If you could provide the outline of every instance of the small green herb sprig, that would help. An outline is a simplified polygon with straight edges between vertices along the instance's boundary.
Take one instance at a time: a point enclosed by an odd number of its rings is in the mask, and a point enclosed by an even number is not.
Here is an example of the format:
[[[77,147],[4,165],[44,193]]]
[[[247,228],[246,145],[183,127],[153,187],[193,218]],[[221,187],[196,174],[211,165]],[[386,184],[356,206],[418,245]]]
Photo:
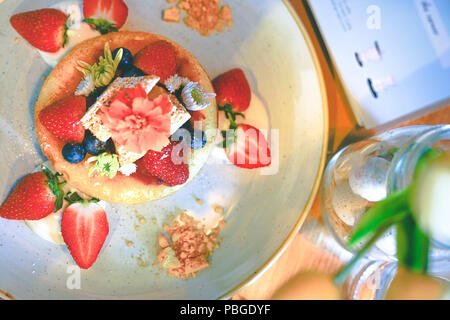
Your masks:
[[[106,176],[112,179],[115,177],[119,169],[120,165],[118,160],[118,156],[115,154],[111,154],[106,152],[97,156],[91,157],[87,161],[87,163],[94,163],[89,170],[88,174],[91,176],[96,172],[102,176]]]

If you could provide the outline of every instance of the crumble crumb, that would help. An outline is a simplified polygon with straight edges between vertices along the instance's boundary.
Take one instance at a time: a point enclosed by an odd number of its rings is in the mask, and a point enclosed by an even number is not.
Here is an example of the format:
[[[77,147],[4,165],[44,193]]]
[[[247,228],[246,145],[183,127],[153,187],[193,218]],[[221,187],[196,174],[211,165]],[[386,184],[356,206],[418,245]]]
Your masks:
[[[171,226],[165,225],[164,230],[168,235],[160,234],[158,238],[158,244],[162,248],[158,256],[158,260],[162,267],[168,270],[169,276],[173,276],[178,278],[187,280],[190,277],[196,278],[197,272],[210,266],[207,258],[212,255],[214,249],[219,247],[217,239],[218,228],[214,228],[214,233],[207,233],[203,225],[192,217],[184,212],[173,222]]]
[[[219,214],[223,214],[224,210],[222,209],[224,208],[218,205],[215,205],[213,208],[216,213]]]
[[[200,199],[194,196],[194,198],[197,204],[201,206],[203,205],[203,201]]]
[[[180,11],[175,5],[174,7],[168,8],[163,10],[163,20],[167,22],[180,22]]]
[[[222,220],[220,220],[219,223],[220,224],[218,224],[221,229],[225,228],[226,224],[226,222]]]
[[[180,9],[186,12],[187,16],[184,20],[184,23],[204,36],[208,36],[215,31],[219,33],[226,27],[232,27],[234,22],[229,5],[224,5],[220,7],[220,0],[178,0],[178,9],[176,6],[171,8],[165,9],[163,12],[163,20],[171,22],[178,22],[180,19]],[[175,3],[175,0],[172,0],[168,3]]]

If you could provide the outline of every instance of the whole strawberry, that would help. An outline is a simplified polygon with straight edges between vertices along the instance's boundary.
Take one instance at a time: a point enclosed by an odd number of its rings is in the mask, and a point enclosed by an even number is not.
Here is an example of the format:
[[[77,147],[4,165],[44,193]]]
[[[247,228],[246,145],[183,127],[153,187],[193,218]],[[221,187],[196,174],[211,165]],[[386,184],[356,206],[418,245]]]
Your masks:
[[[142,159],[140,163],[145,167],[150,174],[162,180],[165,185],[170,186],[174,186],[183,184],[189,179],[189,166],[183,162],[182,148],[179,153],[173,151],[176,144],[172,142],[159,152],[151,150],[150,149]]]
[[[67,37],[66,33],[67,29],[66,23],[68,18],[64,12],[56,9],[47,8],[38,10],[21,13],[14,15],[10,18],[10,22],[13,28],[27,41],[36,48],[42,51],[55,53],[63,47],[67,41]]]
[[[65,243],[67,246],[72,257],[79,267],[83,269],[87,269],[91,267],[96,260],[109,232],[109,226],[106,214],[103,208],[98,204],[96,199],[90,200],[81,199],[75,192],[67,200],[71,203],[64,211],[61,221],[61,233]],[[74,201],[74,195],[76,199]]]
[[[225,141],[225,152],[229,160],[235,165],[242,168],[251,169],[259,168],[269,166],[271,163],[271,153],[266,139],[260,130],[248,124],[239,124],[236,129],[231,129],[226,132]]]
[[[135,58],[135,66],[146,73],[150,75],[155,75],[159,77],[161,82],[163,82],[168,78],[176,73],[177,66],[176,61],[176,53],[174,47],[168,42],[163,40],[159,40],[147,46],[138,52]]]
[[[44,126],[54,135],[65,142],[80,143],[83,141],[85,130],[80,121],[86,112],[86,98],[83,96],[70,96],[60,101],[59,101],[54,104],[43,109],[39,114],[39,119]]]
[[[95,27],[102,35],[112,31],[118,31],[126,22],[128,15],[128,8],[123,0],[83,0],[83,14],[85,18],[84,21]]]
[[[239,68],[235,68],[221,75],[214,80],[213,84],[216,94],[216,99],[217,103],[221,108],[227,105],[231,105],[232,109],[238,112],[242,112],[246,111],[249,107],[251,99],[251,92],[249,84],[245,75],[243,71]]]
[[[61,191],[57,176],[54,175],[45,167],[42,172],[38,172],[30,174],[21,179],[0,207],[0,217],[15,220],[39,220],[58,210],[62,207],[64,193]]]

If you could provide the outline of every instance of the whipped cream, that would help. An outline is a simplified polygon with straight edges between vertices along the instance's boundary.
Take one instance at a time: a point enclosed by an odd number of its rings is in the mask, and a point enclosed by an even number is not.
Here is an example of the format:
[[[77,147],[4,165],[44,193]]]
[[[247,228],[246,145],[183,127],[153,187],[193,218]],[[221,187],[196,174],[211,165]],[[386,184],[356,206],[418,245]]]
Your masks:
[[[134,163],[130,163],[125,165],[124,165],[120,167],[118,171],[127,176],[129,176],[134,173],[135,173],[137,169],[137,165]]]
[[[34,221],[29,220],[25,221],[26,225],[35,233],[42,238],[48,241],[52,242],[56,244],[64,244],[64,241],[62,237],[60,223],[61,225],[61,217],[64,210],[67,205],[66,205],[55,213],[53,213],[46,217],[42,219],[38,220],[32,220]]]
[[[69,203],[65,200],[63,202],[62,208],[56,212],[52,213],[46,217],[42,219],[38,220],[24,220],[25,224],[37,235],[43,239],[53,243],[61,245],[65,244],[64,240],[61,233],[61,220],[64,210],[68,207]],[[61,187],[63,192],[66,194],[76,192],[81,198],[86,199],[92,198],[81,192],[67,183]],[[43,164],[54,173],[56,172],[52,167],[50,162],[46,160]],[[106,205],[106,202],[100,200],[99,205],[105,209]],[[41,165],[39,165],[31,172],[36,172],[41,171]]]
[[[58,245],[64,245],[65,243],[61,231],[61,220],[64,210],[68,207],[68,203],[64,199],[64,203],[62,208],[56,212],[51,214],[44,218],[39,220],[26,220],[25,223],[33,232],[43,239]],[[105,209],[106,205],[105,201],[100,201],[98,204]],[[83,198],[89,198],[82,193],[78,191],[76,192]]]
[[[91,28],[88,24],[83,22],[82,5],[82,1],[63,1],[50,7],[60,10],[69,16],[67,26],[68,27],[67,34],[68,40],[65,46],[55,53],[51,53],[38,50],[39,53],[46,63],[52,67],[55,67],[60,60],[75,46],[85,40],[102,35],[98,31]]]

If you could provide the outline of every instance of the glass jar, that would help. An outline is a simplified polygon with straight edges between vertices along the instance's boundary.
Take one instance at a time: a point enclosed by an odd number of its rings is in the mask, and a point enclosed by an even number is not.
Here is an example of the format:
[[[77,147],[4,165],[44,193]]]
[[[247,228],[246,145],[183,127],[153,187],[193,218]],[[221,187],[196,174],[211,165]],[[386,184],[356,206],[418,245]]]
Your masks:
[[[438,147],[450,153],[450,125],[441,125],[437,126],[413,126],[394,129],[366,140],[348,146],[334,155],[325,169],[320,192],[322,215],[328,228],[338,242],[345,247],[352,231],[363,214],[377,202],[384,199],[387,195],[405,188],[412,182],[414,172],[417,162],[423,153],[430,148]],[[429,267],[431,273],[438,273],[446,278],[450,278],[450,249],[432,240]],[[395,227],[382,236],[368,253],[369,258],[395,261],[396,248],[395,243]]]

